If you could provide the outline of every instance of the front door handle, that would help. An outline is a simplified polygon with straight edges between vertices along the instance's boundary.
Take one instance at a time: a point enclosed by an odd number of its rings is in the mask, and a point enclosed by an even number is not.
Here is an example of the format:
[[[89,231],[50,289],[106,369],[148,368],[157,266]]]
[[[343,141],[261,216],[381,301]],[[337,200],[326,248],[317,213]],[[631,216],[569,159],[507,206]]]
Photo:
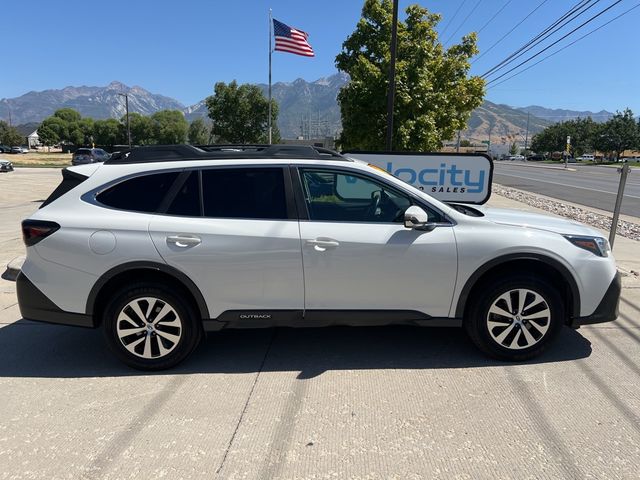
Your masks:
[[[201,239],[195,236],[177,235],[173,236],[167,236],[166,239],[167,244],[174,245],[181,248],[193,247],[198,245],[201,243]]]
[[[331,249],[335,248],[339,246],[339,242],[333,239],[327,238],[315,238],[317,239],[306,240],[305,244],[308,245],[313,246],[316,251],[326,251],[327,249]]]

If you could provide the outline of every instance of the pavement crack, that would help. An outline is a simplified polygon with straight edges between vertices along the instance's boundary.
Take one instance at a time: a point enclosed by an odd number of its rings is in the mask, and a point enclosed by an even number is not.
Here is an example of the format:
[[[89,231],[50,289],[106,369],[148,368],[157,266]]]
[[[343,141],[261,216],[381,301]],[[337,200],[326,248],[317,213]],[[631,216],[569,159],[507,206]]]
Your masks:
[[[258,371],[255,376],[254,380],[239,418],[236,426],[233,432],[219,466],[215,473],[216,477],[222,470],[227,458],[244,417],[261,373],[262,373],[263,369],[277,334],[277,329],[274,330],[266,349]]]

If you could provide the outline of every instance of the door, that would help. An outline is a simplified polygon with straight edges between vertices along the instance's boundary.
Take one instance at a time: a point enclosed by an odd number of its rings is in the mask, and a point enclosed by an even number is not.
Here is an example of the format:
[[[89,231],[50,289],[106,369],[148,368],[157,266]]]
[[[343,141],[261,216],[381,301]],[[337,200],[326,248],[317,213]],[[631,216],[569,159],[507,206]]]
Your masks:
[[[457,250],[452,226],[436,211],[421,204],[432,220],[442,224],[429,232],[404,228],[403,215],[406,208],[418,201],[375,177],[341,169],[300,167],[296,178],[301,188],[307,220],[300,220],[305,284],[305,310],[374,310],[417,311],[433,317],[448,317],[455,285],[457,266]]]
[[[279,310],[302,310],[304,293],[298,223],[285,190],[285,170],[281,167],[221,167],[191,171],[166,208],[166,213],[153,216],[149,228],[154,244],[165,261],[190,277],[202,292],[212,318],[218,317],[225,312],[232,313],[231,319],[247,318],[247,312]]]

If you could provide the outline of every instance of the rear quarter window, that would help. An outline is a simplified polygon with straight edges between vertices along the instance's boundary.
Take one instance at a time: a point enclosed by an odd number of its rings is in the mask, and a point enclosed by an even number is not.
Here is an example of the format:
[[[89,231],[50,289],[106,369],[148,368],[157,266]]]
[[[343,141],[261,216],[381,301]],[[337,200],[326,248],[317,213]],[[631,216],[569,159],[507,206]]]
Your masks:
[[[157,211],[162,201],[178,176],[180,172],[167,172],[145,175],[129,179],[110,187],[97,195],[95,200],[104,205],[113,208],[138,212],[153,213]]]

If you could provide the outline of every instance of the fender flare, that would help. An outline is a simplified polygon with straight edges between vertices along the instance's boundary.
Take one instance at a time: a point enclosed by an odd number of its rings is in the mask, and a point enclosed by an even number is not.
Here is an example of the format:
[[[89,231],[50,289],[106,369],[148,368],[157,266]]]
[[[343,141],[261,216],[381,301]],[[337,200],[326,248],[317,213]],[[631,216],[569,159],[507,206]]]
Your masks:
[[[185,274],[177,269],[168,265],[149,261],[135,261],[122,264],[109,270],[103,274],[93,286],[88,296],[85,310],[88,315],[92,315],[95,307],[96,300],[101,290],[111,279],[120,274],[128,271],[137,270],[143,270],[158,271],[170,275],[182,284],[191,294],[195,300],[201,319],[209,319],[209,313],[207,305],[201,292],[194,282]]]
[[[574,317],[580,315],[580,292],[576,281],[574,277],[567,267],[557,260],[545,255],[534,253],[523,253],[505,255],[492,259],[478,268],[469,278],[466,282],[458,298],[455,313],[455,318],[462,318],[470,294],[480,277],[490,270],[496,267],[509,262],[521,260],[531,260],[543,263],[553,268],[558,271],[569,287],[572,295],[572,313]]]

